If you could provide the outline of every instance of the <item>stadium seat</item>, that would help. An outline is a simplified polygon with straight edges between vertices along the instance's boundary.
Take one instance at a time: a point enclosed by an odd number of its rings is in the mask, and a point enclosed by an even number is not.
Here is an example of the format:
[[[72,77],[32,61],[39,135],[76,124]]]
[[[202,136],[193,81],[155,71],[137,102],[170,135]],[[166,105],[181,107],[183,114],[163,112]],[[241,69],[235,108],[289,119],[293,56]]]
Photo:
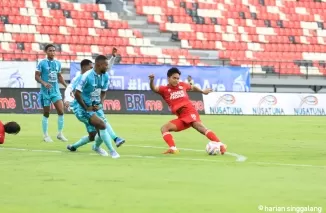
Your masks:
[[[257,1],[246,1],[246,3],[239,1],[224,1],[212,4],[196,0],[198,7],[194,8],[191,2],[183,2],[179,1],[170,8],[168,1],[161,1],[157,3],[139,0],[135,2],[137,12],[148,16],[148,23],[158,23],[162,32],[168,31],[177,32],[183,48],[208,49],[212,46],[212,42],[201,42],[207,40],[223,41],[223,44],[217,42],[213,49],[217,50],[222,50],[226,47],[226,52],[221,52],[220,56],[234,60],[241,60],[244,56],[242,51],[253,50],[246,53],[246,56],[254,55],[253,60],[275,59],[282,60],[305,60],[305,52],[313,53],[325,51],[325,35],[322,36],[315,32],[323,32],[323,26],[317,23],[315,16],[325,17],[322,9],[326,5],[314,2],[285,2],[286,7],[280,3],[276,4],[271,1],[265,1],[265,5],[273,5],[273,7],[268,7],[260,5]],[[148,10],[154,6],[161,7],[158,18],[154,14],[158,13],[158,9],[152,10]],[[250,6],[255,8],[256,17],[252,17]],[[257,51],[264,51],[268,54],[255,54]],[[299,67],[293,63],[294,71],[299,70]],[[185,7],[186,15],[179,11]],[[239,40],[248,43],[247,48]],[[254,46],[250,45],[253,42],[259,45]],[[208,34],[213,32],[221,34]],[[191,24],[189,28],[186,24]],[[299,44],[301,48],[296,48]],[[237,49],[238,53],[233,52]],[[185,17],[180,16],[182,13]]]
[[[257,67],[258,72],[262,72],[262,66],[272,66],[276,72],[287,74],[292,73],[303,74],[302,68],[295,62],[302,60],[314,60],[312,73],[325,75],[325,67],[319,65],[319,61],[323,59],[326,48],[326,33],[324,26],[326,4],[310,1],[288,1],[275,3],[275,1],[265,0],[263,5],[258,1],[249,0],[245,1],[235,0],[231,1],[175,0],[162,0],[158,1],[148,0],[134,0],[137,14],[147,16],[147,22],[151,24],[157,24],[162,32],[176,32],[176,39],[181,41],[181,47],[178,51],[155,46],[153,42],[142,35],[140,31],[131,28],[126,21],[120,19],[117,13],[106,10],[105,6],[100,4],[86,4],[74,3],[64,0],[20,1],[0,1],[0,51],[14,51],[1,55],[5,59],[12,59],[21,57],[25,60],[33,60],[33,56],[22,56],[27,51],[41,52],[39,43],[43,44],[53,42],[60,45],[63,52],[71,54],[75,52],[86,54],[96,51],[103,53],[108,52],[112,46],[118,46],[123,56],[144,56],[135,60],[122,57],[122,62],[129,63],[151,63],[191,64],[196,65],[201,64],[199,58],[189,55],[188,49],[209,50],[218,52],[220,58],[230,60],[232,64],[240,66],[245,65],[250,61]],[[18,46],[13,42],[20,42],[23,47],[23,52],[16,51]],[[70,57],[60,54],[63,60],[75,59],[78,57]],[[290,61],[285,67],[274,61]],[[167,57],[163,60],[159,57]]]

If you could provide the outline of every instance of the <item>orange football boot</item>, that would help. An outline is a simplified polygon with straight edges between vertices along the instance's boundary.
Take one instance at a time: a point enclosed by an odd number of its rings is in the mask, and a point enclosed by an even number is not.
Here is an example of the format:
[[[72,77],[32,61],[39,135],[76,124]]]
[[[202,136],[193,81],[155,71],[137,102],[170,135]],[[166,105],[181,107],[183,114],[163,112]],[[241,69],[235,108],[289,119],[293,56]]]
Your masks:
[[[166,150],[168,151],[163,152],[163,154],[178,154],[179,152],[179,150],[175,149],[177,150],[174,150],[170,148],[171,149]]]
[[[221,146],[220,144],[220,151],[221,155],[225,155],[224,154],[227,150],[227,145],[226,144],[222,144]]]

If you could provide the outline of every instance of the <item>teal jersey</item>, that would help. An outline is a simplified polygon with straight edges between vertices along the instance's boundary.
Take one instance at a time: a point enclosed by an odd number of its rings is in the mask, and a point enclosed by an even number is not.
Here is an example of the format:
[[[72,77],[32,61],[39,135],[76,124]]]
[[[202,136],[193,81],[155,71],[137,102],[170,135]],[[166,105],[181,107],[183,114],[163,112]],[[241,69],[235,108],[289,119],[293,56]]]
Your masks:
[[[38,63],[36,71],[39,71],[41,74],[41,79],[47,83],[51,84],[53,88],[49,89],[48,89],[42,85],[41,86],[41,92],[49,94],[54,93],[60,93],[59,88],[58,78],[58,74],[61,73],[61,64],[59,61],[55,60],[48,60],[47,58],[42,60]]]
[[[81,75],[81,77],[77,84],[76,89],[77,90],[81,92],[83,101],[84,101],[87,106],[97,105],[101,104],[101,92],[106,91],[108,90],[109,82],[109,77],[108,73],[98,75],[94,70],[95,69],[92,69]]]
[[[73,81],[72,86],[72,91],[75,91],[82,77],[82,74],[78,74],[80,75],[76,76],[76,79]]]
[[[78,73],[75,77],[72,82],[72,91],[75,92],[78,84],[80,81],[82,77],[82,74],[80,73]],[[75,98],[70,105],[73,109],[74,108],[78,105],[78,103]]]

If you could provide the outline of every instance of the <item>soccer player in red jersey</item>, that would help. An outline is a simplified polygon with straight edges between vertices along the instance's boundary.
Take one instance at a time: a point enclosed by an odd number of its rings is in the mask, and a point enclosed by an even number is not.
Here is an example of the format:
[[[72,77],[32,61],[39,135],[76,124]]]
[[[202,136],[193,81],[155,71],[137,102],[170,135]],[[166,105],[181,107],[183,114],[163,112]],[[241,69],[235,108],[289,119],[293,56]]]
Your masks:
[[[5,140],[5,133],[12,134],[18,134],[20,132],[20,128],[19,124],[18,124],[15,122],[9,122],[5,124],[3,124],[0,120],[0,144],[3,144]]]
[[[151,90],[161,95],[171,109],[172,113],[179,117],[178,118],[170,121],[161,127],[161,131],[163,138],[170,148],[163,154],[175,154],[179,152],[176,147],[173,137],[170,132],[179,132],[192,127],[202,134],[206,136],[210,141],[220,142],[219,138],[215,134],[215,133],[205,127],[201,121],[199,115],[197,111],[192,104],[186,91],[191,91],[200,92],[206,95],[213,91],[210,89],[202,90],[195,86],[183,82],[179,82],[180,77],[181,73],[177,68],[172,68],[167,71],[168,82],[168,86],[163,86],[155,87],[154,82],[154,76],[152,73],[149,77],[150,81],[150,86]],[[220,148],[221,154],[224,154],[226,151],[226,146],[222,142]]]

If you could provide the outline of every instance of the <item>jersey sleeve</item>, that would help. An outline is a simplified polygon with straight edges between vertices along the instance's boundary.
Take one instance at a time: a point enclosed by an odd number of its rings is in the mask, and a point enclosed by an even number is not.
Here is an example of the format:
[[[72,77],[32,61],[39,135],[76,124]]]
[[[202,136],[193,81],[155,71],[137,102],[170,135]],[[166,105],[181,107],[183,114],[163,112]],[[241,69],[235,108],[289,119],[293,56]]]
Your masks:
[[[3,144],[5,140],[5,133],[3,124],[0,122],[0,144]]]
[[[3,144],[5,140],[5,133],[0,133],[0,144]]]
[[[184,88],[187,92],[188,91],[191,90],[192,86],[192,85],[189,84],[184,82],[180,82],[180,83]]]
[[[73,91],[72,84],[69,84],[65,90],[64,94],[65,98],[64,101],[67,102],[67,101],[71,103],[71,101],[72,103],[74,99],[71,95],[72,89]]]
[[[158,93],[162,95],[162,93],[163,95],[166,89],[166,86],[159,86],[159,88]]]
[[[108,74],[106,74],[103,86],[101,90],[103,92],[107,91],[109,86],[109,79]]]
[[[42,68],[42,64],[43,60],[39,62],[38,63],[36,67],[36,71],[37,71],[41,72]]]
[[[108,64],[108,70],[109,72],[112,68],[115,62],[116,57],[112,56],[109,61]]]
[[[69,85],[69,87],[70,85],[72,89],[73,87],[73,86],[78,78],[81,74],[80,72],[77,72],[75,76],[71,81]]]
[[[77,85],[76,90],[81,91],[79,92],[83,92],[83,90],[87,84],[88,80],[88,75],[84,74],[81,78]]]

